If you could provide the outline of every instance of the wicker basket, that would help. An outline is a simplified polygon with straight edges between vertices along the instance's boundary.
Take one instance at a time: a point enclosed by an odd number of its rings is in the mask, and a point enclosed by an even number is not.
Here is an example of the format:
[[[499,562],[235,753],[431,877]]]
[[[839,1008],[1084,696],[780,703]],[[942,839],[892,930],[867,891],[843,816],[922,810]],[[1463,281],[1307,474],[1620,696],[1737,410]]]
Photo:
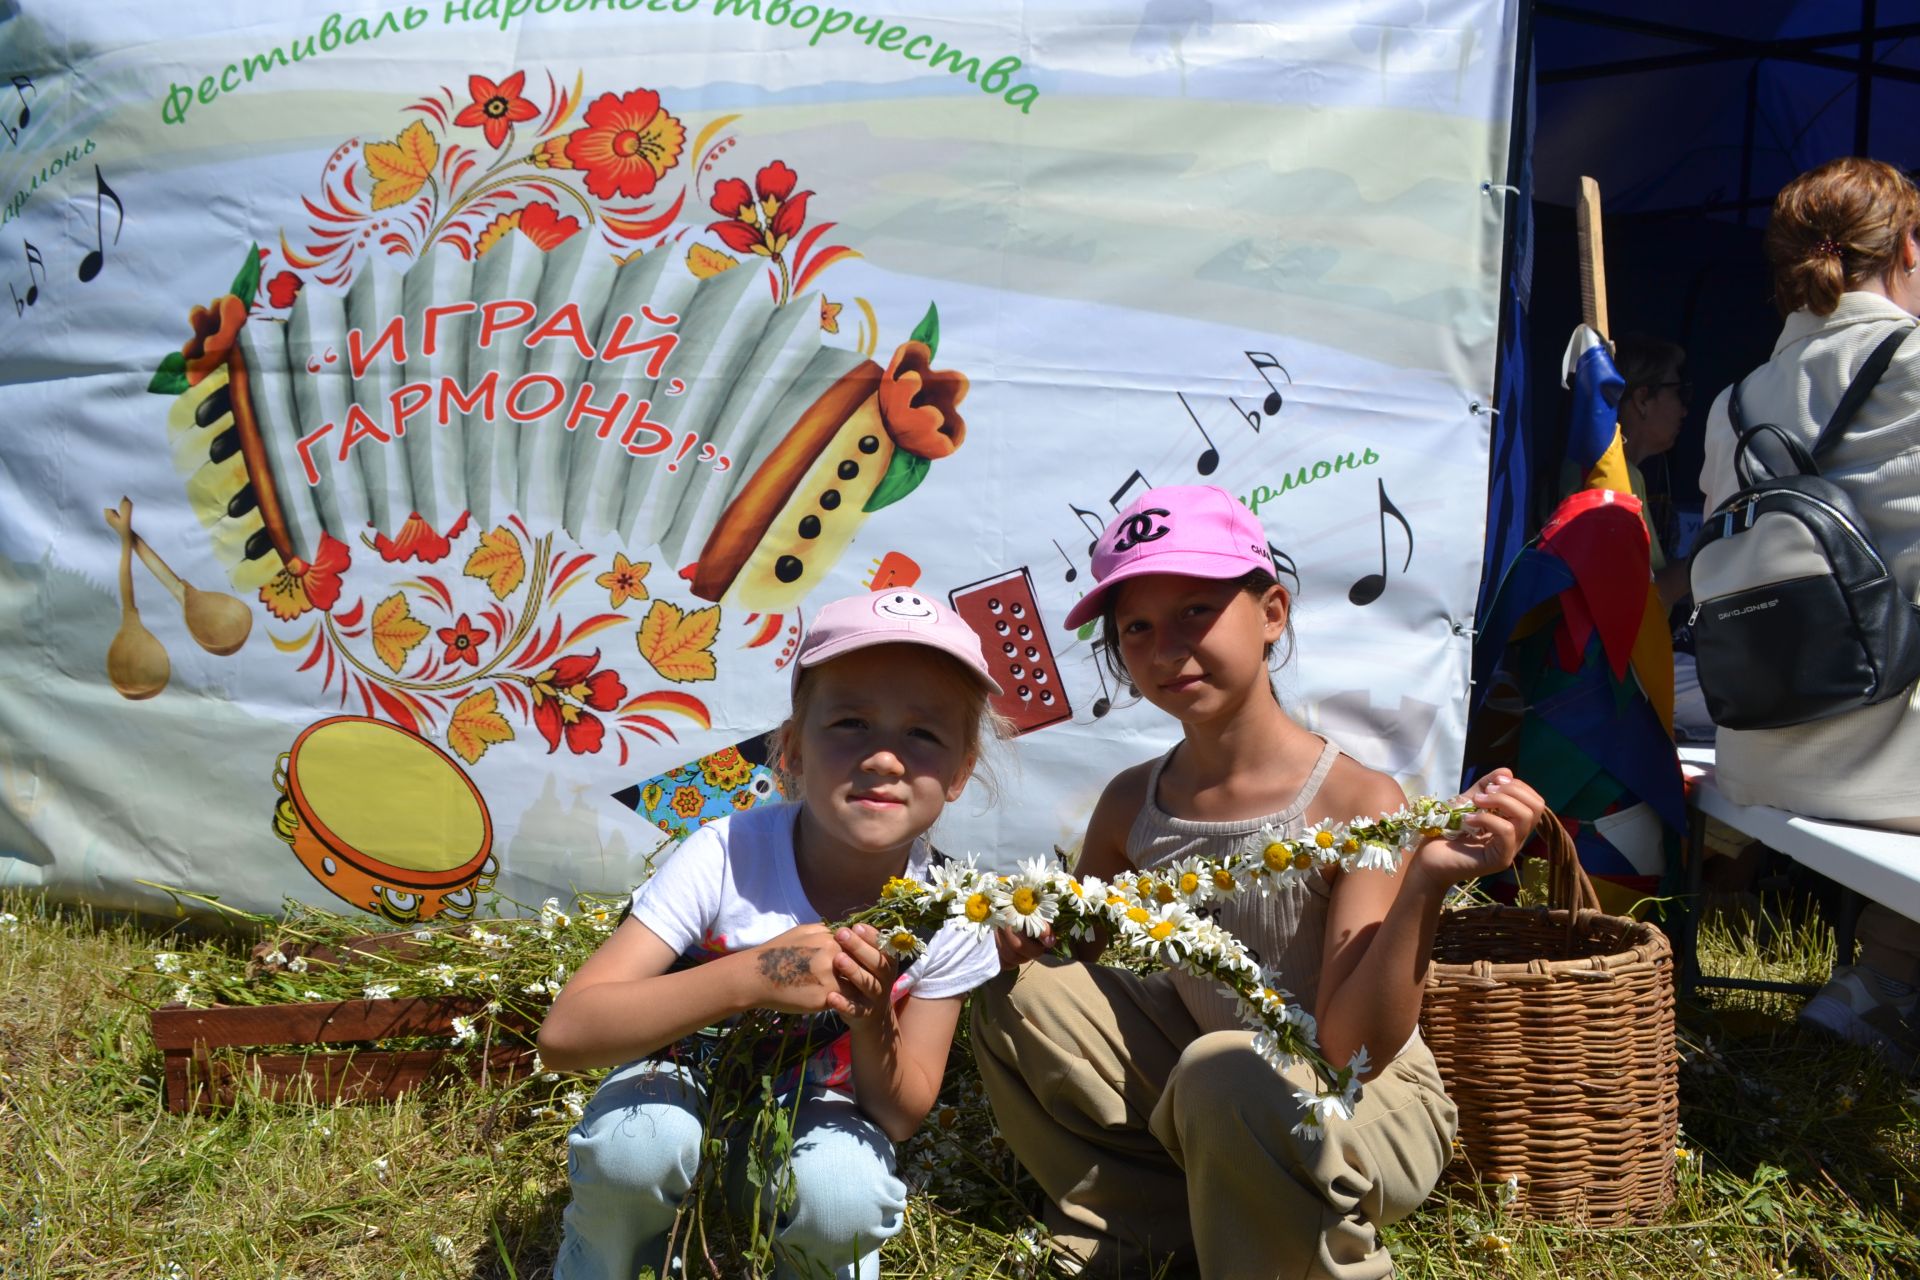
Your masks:
[[[1640,1223],[1655,1219],[1673,1198],[1678,1112],[1672,953],[1668,938],[1652,924],[1604,914],[1564,827],[1549,813],[1541,822],[1552,870],[1549,908],[1486,907],[1442,913],[1420,1025],[1459,1113],[1459,1134],[1448,1180],[1486,1184],[1518,1179],[1513,1209],[1528,1216],[1600,1224]]]

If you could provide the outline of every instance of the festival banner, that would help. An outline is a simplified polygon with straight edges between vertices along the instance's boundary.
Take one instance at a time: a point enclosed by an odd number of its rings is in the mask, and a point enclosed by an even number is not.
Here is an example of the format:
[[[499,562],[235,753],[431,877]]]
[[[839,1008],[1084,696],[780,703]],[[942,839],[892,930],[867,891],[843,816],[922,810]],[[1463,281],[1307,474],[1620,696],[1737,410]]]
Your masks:
[[[1452,790],[1460,765],[1484,520],[1518,0],[924,4],[836,7],[775,0],[448,0],[367,7],[23,1],[0,24],[0,329],[0,881],[114,907],[164,907],[172,885],[261,911],[290,898],[413,922],[635,883],[665,841],[781,793],[764,737],[783,719],[796,642],[817,603],[866,589],[900,612],[950,606],[982,636],[1017,735],[934,833],[942,849],[999,865],[1074,842],[1107,778],[1172,743],[1176,726],[1103,671],[1094,628],[1064,629],[1101,526],[1147,485],[1219,483],[1256,513],[1301,585],[1278,691],[1300,719],[1417,792]]]

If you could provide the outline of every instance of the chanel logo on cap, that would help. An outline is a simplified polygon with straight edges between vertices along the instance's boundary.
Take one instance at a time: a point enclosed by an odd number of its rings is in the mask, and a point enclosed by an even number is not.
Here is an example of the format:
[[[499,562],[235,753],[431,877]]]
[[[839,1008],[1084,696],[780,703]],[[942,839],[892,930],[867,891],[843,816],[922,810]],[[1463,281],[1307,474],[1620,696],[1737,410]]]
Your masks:
[[[1168,510],[1161,508],[1146,508],[1128,517],[1112,546],[1112,551],[1117,554],[1127,551],[1139,544],[1160,539],[1170,533],[1170,526],[1164,523],[1156,524],[1152,518],[1156,516],[1166,519],[1170,514]]]

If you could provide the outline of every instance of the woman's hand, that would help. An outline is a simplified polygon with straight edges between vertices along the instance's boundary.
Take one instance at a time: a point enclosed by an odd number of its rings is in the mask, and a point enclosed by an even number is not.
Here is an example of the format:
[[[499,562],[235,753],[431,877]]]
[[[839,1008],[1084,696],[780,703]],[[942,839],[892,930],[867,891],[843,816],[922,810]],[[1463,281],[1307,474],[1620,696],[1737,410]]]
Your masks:
[[[1544,800],[1532,787],[1502,767],[1475,783],[1459,800],[1476,806],[1476,811],[1463,818],[1461,830],[1419,846],[1412,863],[1415,872],[1443,884],[1461,883],[1509,868],[1545,808]]]
[[[800,924],[763,944],[738,954],[751,966],[757,991],[754,1006],[791,1014],[813,1014],[827,1011],[842,1012],[841,1005],[848,1003],[849,992],[841,980],[835,964],[843,953],[832,932],[823,923]]]
[[[860,924],[839,929],[833,936],[839,947],[839,954],[833,958],[833,968],[840,985],[840,991],[828,997],[829,1006],[852,1025],[892,1016],[891,992],[898,972],[897,963],[878,948],[879,935],[871,925]]]

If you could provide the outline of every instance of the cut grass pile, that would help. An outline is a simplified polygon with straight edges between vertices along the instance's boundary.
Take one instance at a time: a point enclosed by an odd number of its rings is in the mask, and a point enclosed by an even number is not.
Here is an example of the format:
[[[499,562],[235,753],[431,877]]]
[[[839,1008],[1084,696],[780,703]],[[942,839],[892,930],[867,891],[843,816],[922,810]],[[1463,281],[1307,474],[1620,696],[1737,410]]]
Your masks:
[[[564,1131],[593,1082],[575,1076],[486,1089],[466,1083],[387,1105],[337,1107],[243,1098],[216,1115],[171,1115],[161,1105],[159,1056],[146,1029],[154,952],[180,952],[183,962],[242,951],[251,939],[207,939],[50,909],[34,898],[0,898],[0,1278],[127,1277],[143,1280],[228,1277],[543,1277],[549,1274],[566,1197]],[[1682,1010],[1682,1145],[1680,1197],[1665,1221],[1646,1229],[1588,1229],[1517,1221],[1503,1208],[1499,1187],[1434,1200],[1388,1235],[1404,1277],[1877,1277],[1920,1276],[1920,1090],[1866,1053],[1796,1029],[1791,997],[1714,992]],[[961,1045],[940,1107],[902,1157],[918,1188],[903,1232],[884,1253],[888,1277],[1054,1276],[1031,1213],[1038,1201],[997,1138]],[[1702,955],[1710,971],[1818,982],[1832,963],[1832,935],[1819,924],[1798,924],[1761,938],[1720,928],[1707,930]]]

